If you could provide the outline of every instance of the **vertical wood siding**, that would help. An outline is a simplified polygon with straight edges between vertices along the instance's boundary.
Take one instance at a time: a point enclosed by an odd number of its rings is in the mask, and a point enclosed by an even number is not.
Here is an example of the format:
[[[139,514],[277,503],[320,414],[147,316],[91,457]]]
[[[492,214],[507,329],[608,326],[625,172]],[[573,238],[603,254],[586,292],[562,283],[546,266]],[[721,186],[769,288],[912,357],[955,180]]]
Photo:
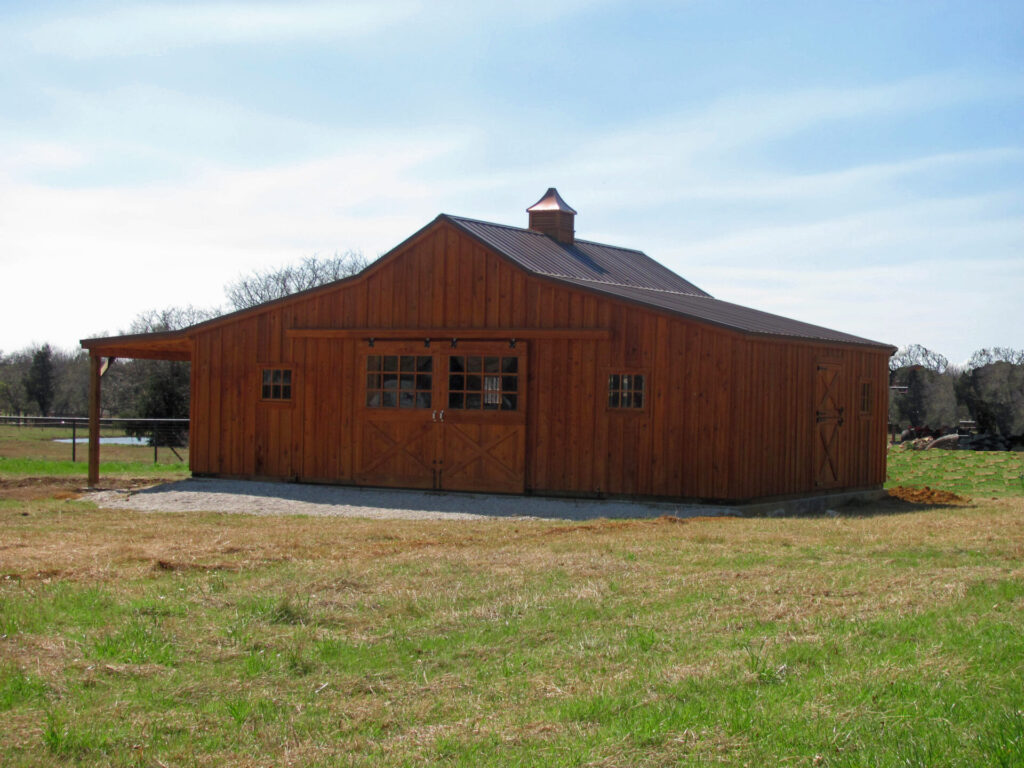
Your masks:
[[[194,473],[352,483],[364,371],[358,369],[363,340],[288,337],[288,328],[596,328],[611,329],[610,340],[532,339],[528,351],[525,488],[535,492],[644,495],[696,499],[745,499],[815,491],[815,367],[822,359],[840,365],[839,396],[847,414],[839,431],[837,458],[844,488],[878,486],[885,478],[887,353],[881,349],[748,336],[543,280],[525,272],[447,224],[439,223],[357,280],[198,332],[194,337],[191,462]],[[644,373],[647,405],[637,412],[607,409],[607,373]],[[290,403],[261,402],[259,386],[263,366],[293,369],[293,396]],[[870,381],[875,402],[869,415],[860,414],[861,384]]]

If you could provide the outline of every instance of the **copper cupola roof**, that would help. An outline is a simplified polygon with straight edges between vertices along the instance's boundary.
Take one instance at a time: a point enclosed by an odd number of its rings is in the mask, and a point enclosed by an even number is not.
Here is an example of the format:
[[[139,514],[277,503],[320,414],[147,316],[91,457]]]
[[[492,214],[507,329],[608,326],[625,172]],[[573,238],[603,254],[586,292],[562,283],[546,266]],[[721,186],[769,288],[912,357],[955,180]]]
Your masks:
[[[552,187],[533,205],[526,210],[530,213],[544,211],[558,211],[573,214],[578,212],[568,205],[558,192],[556,188]]]

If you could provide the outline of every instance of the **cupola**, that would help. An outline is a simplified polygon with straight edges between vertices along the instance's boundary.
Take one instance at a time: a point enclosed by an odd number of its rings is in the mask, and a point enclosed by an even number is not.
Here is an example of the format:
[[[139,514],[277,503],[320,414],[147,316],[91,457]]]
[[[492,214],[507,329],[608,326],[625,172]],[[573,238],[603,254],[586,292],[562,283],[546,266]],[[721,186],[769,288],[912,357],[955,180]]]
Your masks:
[[[560,242],[570,244],[574,243],[574,218],[577,212],[565,202],[553,186],[533,205],[527,209],[529,216],[529,229],[546,235]]]

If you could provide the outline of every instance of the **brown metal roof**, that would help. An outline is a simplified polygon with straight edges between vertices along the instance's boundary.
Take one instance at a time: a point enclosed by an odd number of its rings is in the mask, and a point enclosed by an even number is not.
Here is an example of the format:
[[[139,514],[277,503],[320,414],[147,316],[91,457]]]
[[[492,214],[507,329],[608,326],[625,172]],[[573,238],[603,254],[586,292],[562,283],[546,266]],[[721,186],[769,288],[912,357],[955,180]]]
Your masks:
[[[605,284],[669,290],[690,295],[709,296],[705,292],[640,251],[601,244],[578,239],[571,243],[563,243],[541,233],[525,229],[447,215],[442,216],[449,221],[533,273],[555,277],[577,278]]]
[[[455,225],[531,272],[569,284],[740,332],[830,342],[886,347],[890,345],[716,299],[649,257],[640,251],[578,240],[571,244],[563,244],[545,235],[529,230],[446,215],[442,215]]]
[[[441,220],[447,221],[530,272],[559,282],[745,333],[797,338],[818,341],[856,344],[895,349],[890,345],[715,299],[705,292],[640,251],[580,240],[568,245],[531,230],[442,214],[390,252],[394,253]],[[341,282],[360,279],[361,274],[221,316],[178,331],[81,340],[82,346],[99,355],[189,360],[191,346],[187,335],[200,329],[217,325],[330,289]],[[366,269],[371,270],[379,266],[383,258]]]
[[[698,296],[625,286],[608,286],[575,279],[561,279],[565,282],[664,310],[683,316],[723,327],[748,333],[790,337],[810,340],[886,347],[890,345],[849,334],[705,296]]]

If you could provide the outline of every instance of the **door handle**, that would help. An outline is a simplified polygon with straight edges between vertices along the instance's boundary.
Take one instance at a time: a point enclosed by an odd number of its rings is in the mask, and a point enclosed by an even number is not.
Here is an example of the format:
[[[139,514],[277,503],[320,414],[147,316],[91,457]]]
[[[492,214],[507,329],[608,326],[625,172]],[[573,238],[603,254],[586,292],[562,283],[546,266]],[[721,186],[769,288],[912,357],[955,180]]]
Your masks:
[[[437,411],[436,409],[432,411],[432,421],[436,422],[437,420]]]
[[[444,409],[441,409],[440,414],[440,421],[443,422],[444,420],[444,413],[445,413]]]

